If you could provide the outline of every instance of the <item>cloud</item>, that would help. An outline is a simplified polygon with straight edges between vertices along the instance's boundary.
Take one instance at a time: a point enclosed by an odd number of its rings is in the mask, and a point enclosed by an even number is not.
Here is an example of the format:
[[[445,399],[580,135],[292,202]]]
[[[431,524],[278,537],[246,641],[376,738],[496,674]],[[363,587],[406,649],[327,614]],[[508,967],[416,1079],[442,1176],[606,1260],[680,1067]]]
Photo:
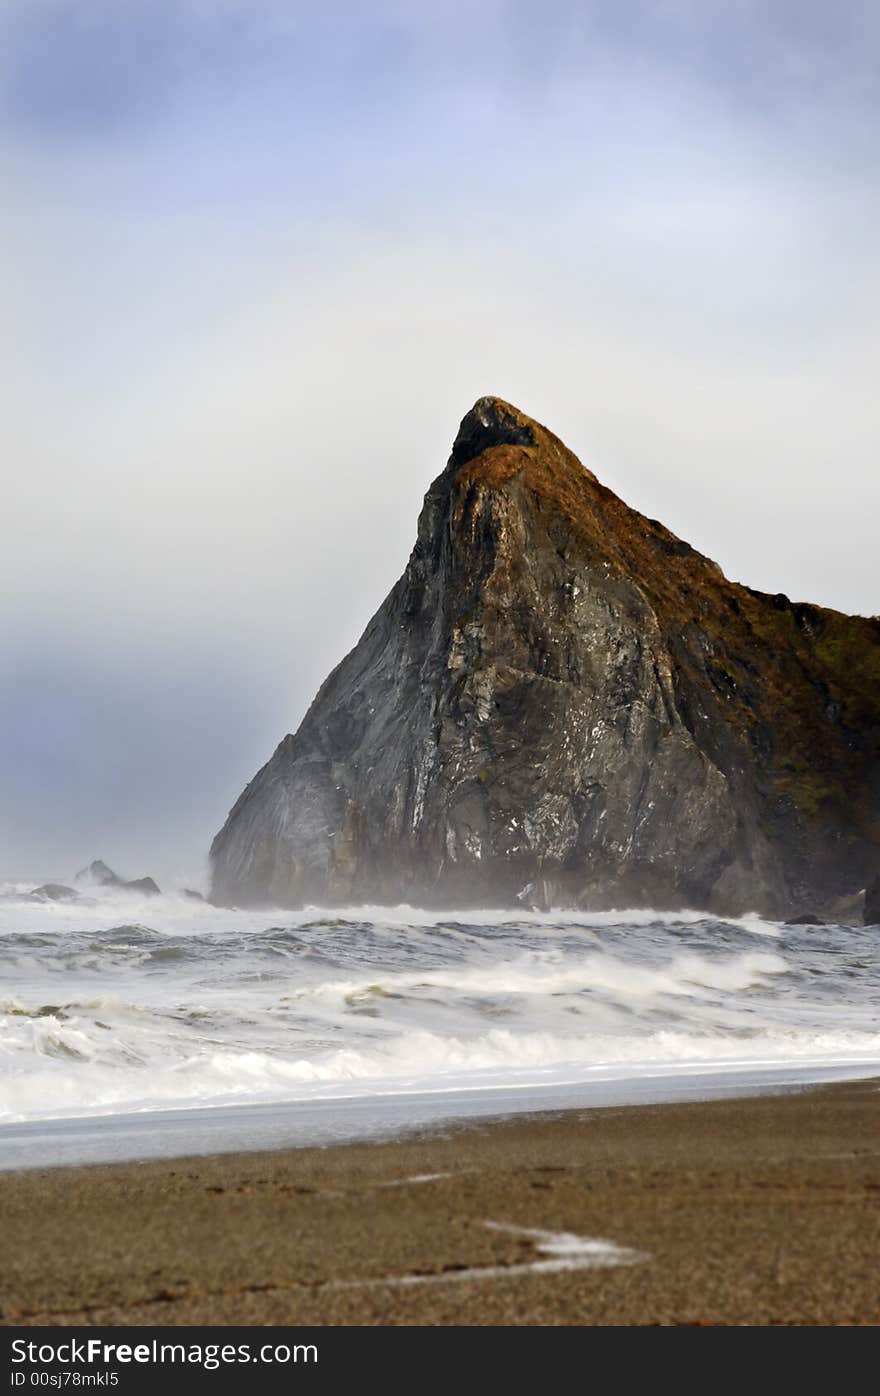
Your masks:
[[[626,90],[629,80],[668,74],[676,85],[698,87],[743,126],[792,122],[791,138],[840,141],[860,134],[852,115],[878,101],[880,16],[872,0],[774,0],[743,0],[721,7],[692,0],[485,0],[476,5],[460,0],[328,0],[318,8],[283,0],[81,0],[8,0],[0,9],[0,109],[14,128],[57,140],[93,138],[190,117],[194,106],[285,103],[304,112],[328,101],[340,119],[355,110],[367,123],[422,95],[454,120],[454,103],[464,97],[498,108],[547,103],[568,83],[590,82],[611,67]],[[861,132],[864,155],[870,152],[870,133]]]
[[[1,875],[64,876],[92,856],[118,857],[132,873],[194,868],[244,781],[300,717],[323,676],[355,639],[407,560],[422,494],[444,462],[459,419],[478,395],[497,391],[548,423],[617,491],[753,585],[853,610],[876,611],[873,523],[877,513],[877,182],[863,156],[873,68],[860,46],[871,7],[845,6],[828,35],[828,6],[790,7],[731,6],[709,21],[705,5],[484,6],[467,23],[454,5],[333,7],[318,21],[296,6],[185,6],[127,7],[120,43],[134,45],[138,23],[175,24],[168,63],[132,60],[130,108],[99,103],[80,120],[61,108],[108,49],[106,35],[54,56],[71,88],[53,109],[48,78],[30,89],[33,111],[8,103],[0,151],[8,194],[0,250],[7,530],[0,562],[0,628],[5,658]],[[46,4],[28,12],[78,17],[93,35],[100,7]],[[240,50],[227,39],[251,26]]]

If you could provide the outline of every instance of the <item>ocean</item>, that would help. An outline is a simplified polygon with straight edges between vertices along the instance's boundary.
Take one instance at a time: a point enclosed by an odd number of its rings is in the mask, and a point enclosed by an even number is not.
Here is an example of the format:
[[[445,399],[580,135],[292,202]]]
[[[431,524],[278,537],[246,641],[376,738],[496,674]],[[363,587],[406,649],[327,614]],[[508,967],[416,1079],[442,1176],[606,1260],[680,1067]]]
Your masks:
[[[880,1074],[880,932],[873,928],[781,926],[754,916],[722,920],[696,912],[428,912],[408,907],[230,911],[175,897],[142,897],[102,888],[76,904],[36,903],[8,884],[0,890],[0,1167],[31,1166],[376,1137],[473,1116],[781,1089],[817,1081]]]

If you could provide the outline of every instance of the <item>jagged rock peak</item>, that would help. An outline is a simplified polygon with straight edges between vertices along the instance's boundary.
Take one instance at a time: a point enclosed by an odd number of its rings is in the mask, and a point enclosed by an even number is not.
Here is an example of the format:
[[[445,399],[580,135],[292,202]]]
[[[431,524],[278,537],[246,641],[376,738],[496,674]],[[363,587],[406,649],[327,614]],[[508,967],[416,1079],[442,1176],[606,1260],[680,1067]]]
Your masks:
[[[810,907],[817,913],[865,886],[880,861],[880,753],[880,622],[769,596],[728,581],[715,563],[614,495],[547,429],[499,397],[483,397],[464,417],[446,467],[427,491],[409,564],[355,647],[326,680],[295,736],[288,736],[239,798],[212,847],[212,899],[222,902],[287,904],[408,901],[461,907],[484,904],[701,906],[730,913],[755,909],[786,916]]]
[[[485,451],[499,445],[534,446],[537,424],[511,405],[494,396],[486,396],[479,399],[463,419],[453,445],[450,464],[456,468],[479,456]]]
[[[74,879],[78,882],[91,882],[100,886],[122,885],[123,879],[117,874],[101,859],[97,859],[77,873]]]

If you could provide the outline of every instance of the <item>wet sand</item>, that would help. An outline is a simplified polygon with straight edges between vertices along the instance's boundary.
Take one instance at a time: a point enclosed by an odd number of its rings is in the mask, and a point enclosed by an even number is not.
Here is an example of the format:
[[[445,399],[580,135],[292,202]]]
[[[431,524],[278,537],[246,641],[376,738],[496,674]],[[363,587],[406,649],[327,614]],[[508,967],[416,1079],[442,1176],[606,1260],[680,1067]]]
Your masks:
[[[880,1322],[880,1082],[862,1081],[773,1097],[583,1111],[474,1125],[403,1141],[0,1174],[4,1250],[0,1302],[2,1324],[875,1324]],[[589,1237],[613,1244],[617,1253],[583,1245]]]

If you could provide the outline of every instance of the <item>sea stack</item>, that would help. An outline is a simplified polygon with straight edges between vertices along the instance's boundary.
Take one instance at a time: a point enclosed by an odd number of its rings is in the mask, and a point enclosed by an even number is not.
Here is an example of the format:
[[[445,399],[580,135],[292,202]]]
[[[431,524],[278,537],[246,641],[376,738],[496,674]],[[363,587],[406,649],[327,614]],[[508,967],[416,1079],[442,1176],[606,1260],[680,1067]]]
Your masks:
[[[409,565],[353,649],[324,683],[295,735],[288,735],[238,799],[211,848],[213,901],[240,906],[408,902],[436,906],[695,907],[729,915],[754,910],[777,917],[824,909],[867,884],[880,862],[880,622],[761,593],[727,580],[717,565],[607,490],[550,431],[500,399],[486,396],[464,417],[446,467],[427,492]]]

